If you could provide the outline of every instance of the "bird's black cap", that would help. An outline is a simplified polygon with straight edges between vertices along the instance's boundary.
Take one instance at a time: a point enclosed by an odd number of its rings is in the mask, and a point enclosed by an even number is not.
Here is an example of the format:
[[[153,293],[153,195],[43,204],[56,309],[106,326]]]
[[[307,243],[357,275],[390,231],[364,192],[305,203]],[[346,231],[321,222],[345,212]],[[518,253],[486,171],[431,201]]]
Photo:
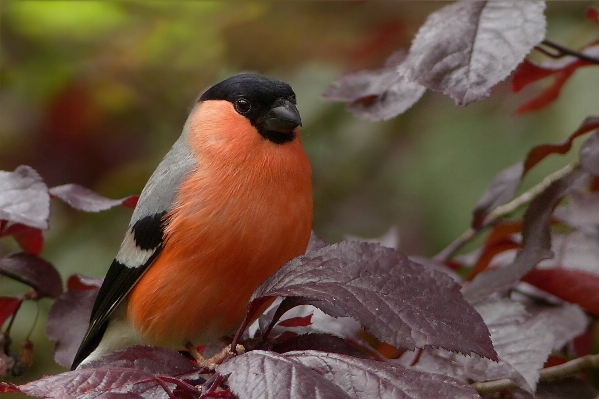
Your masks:
[[[295,137],[294,129],[302,123],[296,107],[296,95],[290,85],[280,80],[262,75],[256,74],[243,73],[231,77],[209,88],[200,96],[199,101],[224,100],[232,103],[237,112],[245,116],[257,129],[263,137],[277,144],[282,144],[292,141]]]

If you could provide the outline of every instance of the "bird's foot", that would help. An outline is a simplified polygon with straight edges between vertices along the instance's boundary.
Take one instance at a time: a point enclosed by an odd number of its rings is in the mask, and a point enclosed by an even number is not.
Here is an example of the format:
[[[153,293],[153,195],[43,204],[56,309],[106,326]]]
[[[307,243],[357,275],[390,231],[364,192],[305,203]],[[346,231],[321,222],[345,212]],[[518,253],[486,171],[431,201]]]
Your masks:
[[[213,372],[218,366],[226,360],[234,356],[245,353],[245,348],[241,345],[236,345],[235,350],[232,350],[231,345],[227,345],[219,352],[213,356],[209,358],[204,357],[203,355],[198,352],[194,345],[188,342],[185,346],[188,351],[197,362],[199,367],[208,369]]]

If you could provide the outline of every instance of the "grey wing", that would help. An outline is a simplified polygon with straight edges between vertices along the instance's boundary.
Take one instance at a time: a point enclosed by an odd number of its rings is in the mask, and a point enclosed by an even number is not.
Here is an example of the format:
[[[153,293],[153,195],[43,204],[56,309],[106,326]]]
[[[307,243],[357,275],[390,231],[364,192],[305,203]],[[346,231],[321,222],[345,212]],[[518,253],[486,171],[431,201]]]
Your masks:
[[[91,315],[89,328],[80,346],[72,366],[72,370],[95,350],[101,340],[111,315],[118,305],[128,294],[159,254],[162,248],[163,237],[164,217],[172,208],[179,185],[186,175],[197,166],[196,161],[186,145],[186,130],[170,150],[150,178],[143,190],[132,216],[127,233],[98,293]]]

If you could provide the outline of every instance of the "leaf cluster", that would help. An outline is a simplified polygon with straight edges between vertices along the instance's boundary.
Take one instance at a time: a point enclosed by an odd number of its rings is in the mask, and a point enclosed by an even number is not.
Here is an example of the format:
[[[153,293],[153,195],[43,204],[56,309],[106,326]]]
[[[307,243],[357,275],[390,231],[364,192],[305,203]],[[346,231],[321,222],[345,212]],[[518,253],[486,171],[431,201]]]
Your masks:
[[[597,243],[599,196],[599,117],[589,117],[563,143],[538,145],[530,150],[524,160],[500,172],[475,206],[470,229],[435,257],[414,259],[376,243],[344,242],[328,245],[313,235],[307,252],[282,267],[253,293],[245,318],[229,346],[237,349],[214,370],[201,368],[184,354],[161,348],[137,346],[107,356],[74,370],[18,386],[1,382],[0,392],[18,392],[46,398],[120,397],[135,398],[271,398],[325,397],[330,398],[474,398],[500,391],[510,397],[547,397],[547,391],[560,398],[596,396],[597,392],[582,370],[598,368],[599,359],[590,346],[599,313],[599,247]],[[554,101],[569,77],[579,68],[599,64],[596,41],[575,52],[545,39],[544,1],[458,1],[431,14],[416,36],[410,48],[393,54],[382,68],[346,74],[324,92],[324,100],[348,102],[348,109],[358,116],[373,120],[389,119],[409,109],[428,89],[450,95],[460,106],[488,97],[492,88],[513,73],[512,86],[514,92],[543,78],[553,77],[555,82],[517,110],[517,114],[537,110]],[[21,297],[0,297],[0,325],[5,325],[0,373],[21,373],[27,353],[17,356],[10,349],[10,328],[22,301],[55,298],[45,332],[56,342],[56,362],[68,366],[83,335],[100,281],[71,275],[64,293],[60,277],[52,265],[39,257],[50,209],[50,197],[57,197],[83,211],[97,211],[117,205],[134,206],[135,197],[111,201],[79,186],[69,185],[49,189],[34,169],[23,166],[12,172],[0,172],[0,236],[14,237],[24,251],[0,258],[0,273],[28,285],[32,290]],[[586,136],[575,161],[517,197],[521,182],[531,169],[551,155],[569,153],[575,139]],[[472,254],[456,255],[465,243],[484,234],[484,244]],[[534,48],[555,59],[538,65],[524,58]],[[598,8],[589,7],[586,18],[597,23]],[[519,208],[526,208],[522,219],[512,216]],[[259,315],[259,311],[276,298],[275,303]]]

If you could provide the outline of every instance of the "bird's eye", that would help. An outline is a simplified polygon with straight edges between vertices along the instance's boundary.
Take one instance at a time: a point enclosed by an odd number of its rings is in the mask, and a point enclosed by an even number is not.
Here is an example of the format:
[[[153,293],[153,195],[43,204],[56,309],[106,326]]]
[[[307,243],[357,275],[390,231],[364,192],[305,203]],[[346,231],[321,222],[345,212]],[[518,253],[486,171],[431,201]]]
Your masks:
[[[250,111],[251,107],[251,106],[250,102],[246,99],[244,98],[240,98],[235,101],[234,106],[236,111],[241,114],[244,114]]]

